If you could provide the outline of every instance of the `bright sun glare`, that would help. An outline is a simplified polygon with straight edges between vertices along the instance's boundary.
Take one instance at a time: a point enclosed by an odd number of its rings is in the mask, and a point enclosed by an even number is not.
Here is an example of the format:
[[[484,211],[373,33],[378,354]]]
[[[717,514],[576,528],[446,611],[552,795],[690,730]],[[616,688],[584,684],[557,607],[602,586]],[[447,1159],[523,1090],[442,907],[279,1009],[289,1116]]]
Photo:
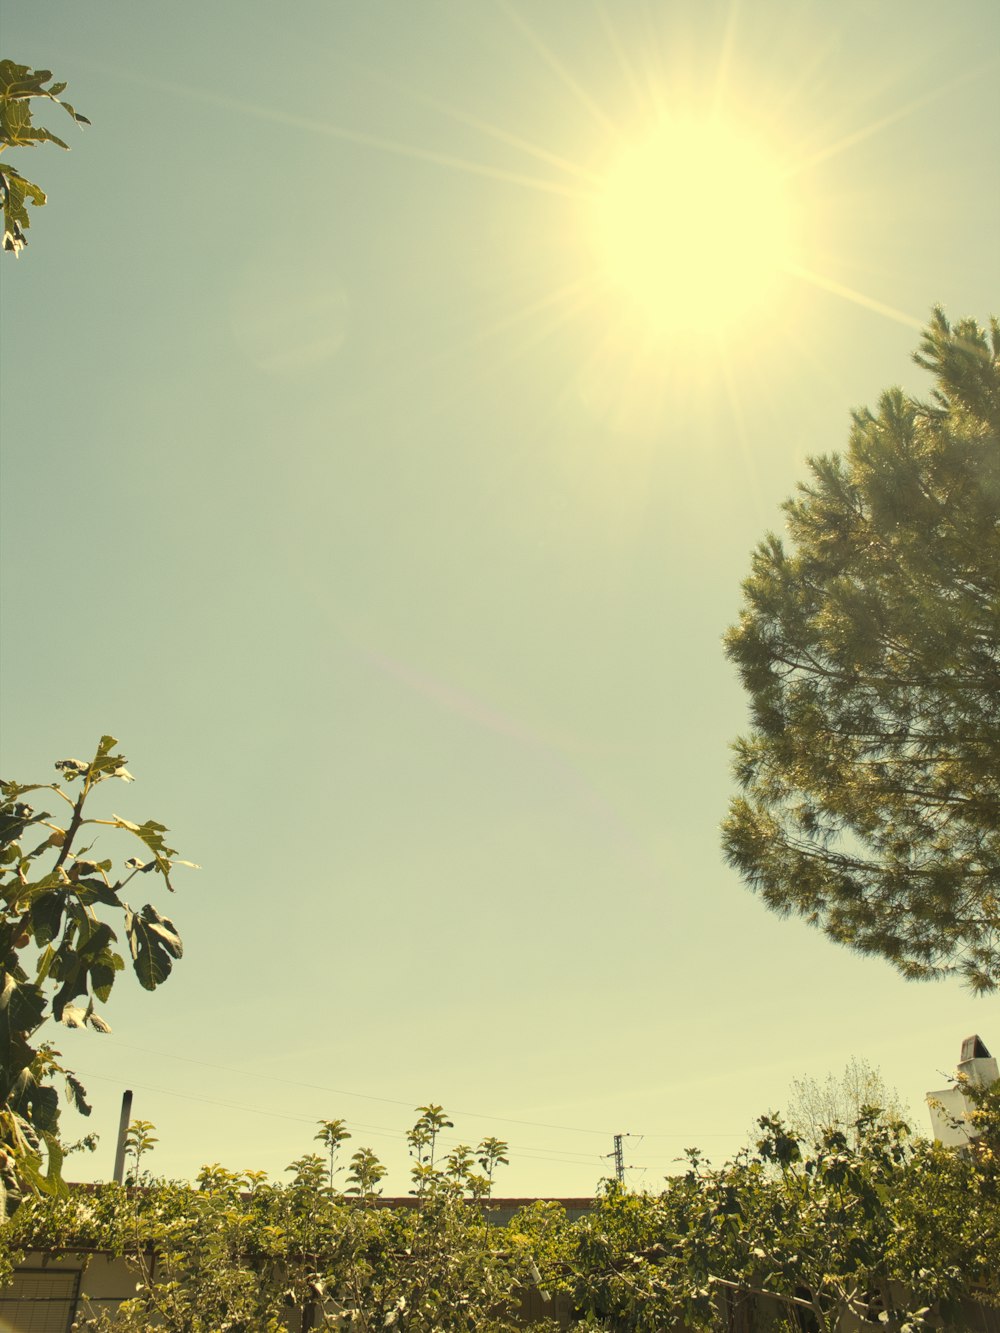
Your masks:
[[[649,137],[625,150],[611,168],[594,206],[594,237],[601,273],[655,333],[726,328],[766,307],[793,256],[794,232],[791,204],[778,160],[733,125],[719,120],[664,119]]]

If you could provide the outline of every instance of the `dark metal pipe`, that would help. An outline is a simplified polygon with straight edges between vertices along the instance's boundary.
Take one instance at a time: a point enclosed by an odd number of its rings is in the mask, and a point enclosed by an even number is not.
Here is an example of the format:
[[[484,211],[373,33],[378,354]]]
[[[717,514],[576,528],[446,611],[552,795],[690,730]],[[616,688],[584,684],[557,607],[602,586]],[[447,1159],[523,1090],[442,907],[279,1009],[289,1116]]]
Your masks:
[[[131,1090],[126,1090],[123,1094],[120,1121],[117,1140],[113,1180],[119,1184],[123,1183],[127,1132],[131,1116],[131,1110],[133,1094]]]

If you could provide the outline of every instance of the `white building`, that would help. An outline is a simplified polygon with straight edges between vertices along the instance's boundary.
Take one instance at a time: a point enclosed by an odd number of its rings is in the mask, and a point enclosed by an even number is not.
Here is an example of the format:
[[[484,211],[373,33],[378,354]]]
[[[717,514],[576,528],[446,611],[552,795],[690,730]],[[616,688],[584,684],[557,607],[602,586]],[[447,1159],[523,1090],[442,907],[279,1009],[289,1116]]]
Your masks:
[[[966,1146],[976,1134],[969,1122],[970,1113],[976,1108],[964,1092],[963,1085],[983,1088],[988,1087],[1000,1078],[997,1060],[992,1056],[979,1036],[974,1034],[963,1041],[960,1060],[957,1069],[957,1082],[948,1088],[926,1093],[934,1137],[945,1146],[952,1147]]]

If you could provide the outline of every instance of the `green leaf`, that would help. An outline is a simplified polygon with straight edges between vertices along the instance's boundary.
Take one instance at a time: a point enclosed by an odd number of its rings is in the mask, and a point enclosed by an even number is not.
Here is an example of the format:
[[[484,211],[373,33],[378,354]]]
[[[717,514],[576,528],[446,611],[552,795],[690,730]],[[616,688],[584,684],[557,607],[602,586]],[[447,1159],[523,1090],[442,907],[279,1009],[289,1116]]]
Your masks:
[[[75,881],[72,887],[80,903],[88,906],[97,903],[114,907],[120,907],[121,903],[115,888],[96,878],[88,878]]]
[[[32,901],[39,896],[48,891],[57,888],[62,889],[67,882],[63,873],[59,870],[53,870],[35,881],[25,884],[20,896],[22,900]]]
[[[3,984],[0,990],[0,1009],[13,1032],[30,1033],[43,1021],[45,1010],[45,998],[39,986],[32,983],[20,982],[9,972],[3,977]]]
[[[26,204],[28,200],[35,206],[43,206],[46,202],[46,196],[40,187],[29,181],[13,168],[5,167],[0,172],[0,204],[2,208],[4,223],[2,249],[18,254],[27,243],[23,232],[31,226]]]
[[[17,801],[23,796],[37,790],[59,790],[55,784],[46,783],[23,784],[9,780],[0,780],[0,795],[5,806],[9,803]]]
[[[64,902],[63,893],[57,890],[42,893],[32,901],[30,909],[31,926],[37,945],[46,945],[58,935],[61,925]]]
[[[35,1130],[42,1133],[56,1131],[58,1125],[59,1113],[58,1095],[55,1088],[49,1085],[44,1085],[31,1080],[23,1095],[19,1109],[29,1120]]]
[[[13,147],[32,146],[41,142],[52,142],[67,150],[69,146],[57,136],[43,127],[33,125],[30,107],[26,100],[13,100],[9,101],[0,99],[0,142]]]
[[[87,993],[86,974],[75,954],[70,951],[68,958],[66,953],[59,955],[59,961],[64,964],[65,975],[62,986],[53,998],[52,1010],[55,1021],[61,1021],[64,1006],[78,997]]]
[[[48,977],[53,962],[56,957],[56,951],[50,943],[43,950],[39,957],[36,972],[36,984],[40,986]]]
[[[173,960],[181,957],[183,952],[182,942],[173,923],[167,918],[160,915],[152,905],[146,904],[139,913],[134,913],[126,906],[126,927],[135,973],[144,989],[153,990],[167,978],[172,970]]]
[[[110,942],[117,939],[112,929],[107,923],[93,920],[89,918],[80,926],[78,939],[76,947],[79,957],[84,960],[90,960],[104,952]]]
[[[45,96],[44,86],[52,77],[51,71],[43,70],[32,70],[30,66],[19,65],[9,59],[2,59],[0,63],[0,96],[9,98]]]
[[[79,1079],[70,1070],[63,1071],[70,1102],[80,1115],[91,1115],[92,1108],[86,1099],[86,1091]]]
[[[167,846],[162,835],[168,831],[167,827],[153,820],[148,820],[141,824],[126,820],[116,815],[111,816],[116,826],[130,832],[140,840],[154,856],[156,868],[163,876],[168,888],[173,891],[169,876],[173,863],[172,859],[176,854],[175,849]]]
[[[66,82],[57,82],[46,89],[45,85],[53,78],[50,70],[32,70],[29,66],[19,65],[8,59],[0,61],[0,104],[8,105],[34,98],[43,98],[59,105],[78,123],[90,125],[90,121],[76,110],[71,104],[61,101],[59,96],[67,86]]]
[[[109,950],[105,950],[90,966],[90,986],[93,993],[101,1002],[106,1002],[110,996],[116,977],[116,973],[124,969],[124,962],[120,955]]]
[[[68,1188],[62,1178],[61,1172],[64,1159],[64,1151],[55,1133],[44,1133],[43,1138],[47,1151],[47,1165],[45,1177],[47,1192],[59,1195],[68,1195]]]
[[[5,799],[3,806],[0,810],[0,847],[19,841],[27,827],[49,817],[44,813],[36,814],[30,806],[17,801],[9,801]]]
[[[111,753],[118,744],[118,740],[108,734],[101,737],[94,759],[89,764],[88,781],[93,785],[110,777],[117,777],[129,783],[134,780],[126,767],[127,761],[123,755]]]

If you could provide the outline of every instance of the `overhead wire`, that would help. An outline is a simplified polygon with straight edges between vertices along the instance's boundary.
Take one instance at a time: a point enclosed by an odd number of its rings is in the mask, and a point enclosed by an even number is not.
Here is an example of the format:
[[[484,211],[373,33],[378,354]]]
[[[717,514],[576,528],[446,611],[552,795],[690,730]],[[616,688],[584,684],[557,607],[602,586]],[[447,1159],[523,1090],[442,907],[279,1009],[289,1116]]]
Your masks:
[[[181,1100],[194,1102],[312,1126],[319,1122],[315,1118],[268,1110],[227,1099],[212,1098],[160,1087],[129,1079],[131,1087]],[[601,1159],[593,1154],[569,1150],[531,1145],[507,1144],[526,1160],[545,1161],[566,1166],[585,1166]],[[351,1128],[363,1130],[370,1135],[404,1142],[408,1132],[347,1119]],[[83,1078],[119,1084],[123,1082],[121,1078],[79,1070],[78,1074]],[[439,1136],[440,1145],[456,1147],[462,1144],[462,1139]]]
[[[116,1046],[141,1052],[159,1059],[168,1059],[235,1074],[242,1077],[260,1079],[282,1085],[296,1087],[359,1099],[406,1107],[410,1110],[419,1109],[412,1100],[359,1092],[238,1067],[157,1050],[144,1046],[115,1039]],[[613,1138],[615,1131],[565,1125],[467,1110],[459,1108],[450,1113],[469,1118],[555,1130],[560,1132],[584,1134],[607,1139]],[[744,1134],[732,1132],[655,1131],[630,1136],[640,1138],[702,1139],[707,1138],[743,1138]]]
[[[257,1078],[280,1084],[310,1089],[363,1100],[373,1101],[415,1109],[413,1101],[354,1091],[266,1073],[262,1071],[241,1069],[237,1067],[156,1050],[132,1043],[117,1041],[117,1046],[142,1052],[157,1058],[165,1058],[232,1073],[245,1077]],[[593,1135],[606,1138],[611,1136],[612,1131],[583,1128],[457,1109],[452,1113],[467,1117],[555,1130]]]

